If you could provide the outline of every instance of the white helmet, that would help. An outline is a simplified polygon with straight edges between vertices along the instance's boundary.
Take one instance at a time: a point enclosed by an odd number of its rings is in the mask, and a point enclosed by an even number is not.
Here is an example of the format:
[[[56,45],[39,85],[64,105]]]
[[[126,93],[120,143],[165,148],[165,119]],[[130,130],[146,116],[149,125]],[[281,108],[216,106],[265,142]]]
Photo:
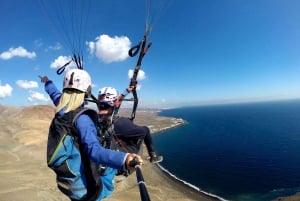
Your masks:
[[[118,92],[115,88],[111,87],[102,87],[104,88],[100,89],[98,96],[98,100],[100,103],[104,103],[108,104],[108,105],[113,107],[114,106],[114,102],[118,97]]]
[[[91,92],[91,78],[89,74],[84,70],[80,69],[70,69],[66,74],[64,78],[63,89],[76,89],[80,91],[85,92],[88,94]]]

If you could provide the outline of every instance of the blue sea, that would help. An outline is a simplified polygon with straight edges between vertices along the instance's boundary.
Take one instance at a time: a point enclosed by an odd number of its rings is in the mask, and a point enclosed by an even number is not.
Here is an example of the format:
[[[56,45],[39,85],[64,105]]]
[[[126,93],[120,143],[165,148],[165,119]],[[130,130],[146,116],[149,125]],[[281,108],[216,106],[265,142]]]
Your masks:
[[[268,201],[281,196],[288,196],[300,191],[300,100],[235,104],[189,107],[162,110],[158,115],[185,119],[187,124],[163,132],[153,136],[155,145],[159,153],[164,156],[164,161],[160,163],[161,167],[178,179],[183,181],[196,189],[218,197],[222,200],[243,201]]]

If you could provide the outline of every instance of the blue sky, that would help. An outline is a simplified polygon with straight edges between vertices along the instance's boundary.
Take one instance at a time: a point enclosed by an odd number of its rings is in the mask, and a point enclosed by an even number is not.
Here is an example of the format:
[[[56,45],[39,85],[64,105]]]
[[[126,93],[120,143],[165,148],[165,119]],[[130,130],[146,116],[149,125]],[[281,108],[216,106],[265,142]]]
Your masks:
[[[144,58],[139,76],[139,93],[140,107],[173,107],[189,105],[300,98],[300,1],[292,0],[152,0],[149,14],[154,18],[153,29],[148,38],[153,44]],[[59,15],[66,15],[74,3],[68,0],[60,7],[55,7],[56,1],[38,0],[1,0],[0,5],[0,23],[2,27],[0,45],[0,104],[15,106],[22,106],[51,103],[38,76],[46,75],[55,82],[58,87],[62,87],[63,75],[56,75],[57,66],[63,65],[73,53],[65,36],[73,37],[72,41],[75,45],[79,36],[84,36],[80,44],[83,48],[84,68],[91,74],[93,85],[93,94],[97,95],[99,88],[106,86],[113,86],[121,92],[129,85],[130,70],[134,69],[138,58],[126,55],[129,48],[139,43],[145,33],[146,10],[146,0],[133,0],[129,1],[119,0],[90,0],[90,9],[85,13],[88,23],[81,23],[85,29],[81,35],[68,31],[72,20],[63,26],[57,20]]]

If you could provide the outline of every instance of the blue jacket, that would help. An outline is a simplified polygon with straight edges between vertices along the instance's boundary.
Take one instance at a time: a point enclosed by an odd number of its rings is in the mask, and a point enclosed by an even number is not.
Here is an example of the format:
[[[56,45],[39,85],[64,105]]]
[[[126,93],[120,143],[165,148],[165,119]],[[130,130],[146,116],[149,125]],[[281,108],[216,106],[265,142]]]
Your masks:
[[[79,134],[80,140],[84,147],[84,150],[87,154],[91,161],[116,169],[122,170],[126,167],[124,166],[127,154],[122,152],[110,150],[102,147],[97,137],[97,130],[94,123],[89,116],[85,114],[81,114],[78,118],[76,122],[78,134]],[[57,88],[53,82],[49,80],[45,84],[45,90],[49,95],[56,107],[59,102],[60,98],[62,94]],[[63,111],[60,111],[59,114],[64,115]]]

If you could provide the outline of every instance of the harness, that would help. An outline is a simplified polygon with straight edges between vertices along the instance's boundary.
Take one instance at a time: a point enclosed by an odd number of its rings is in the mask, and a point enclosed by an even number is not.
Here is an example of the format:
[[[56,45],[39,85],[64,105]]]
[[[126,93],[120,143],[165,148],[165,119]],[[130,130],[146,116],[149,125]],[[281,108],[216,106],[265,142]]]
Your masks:
[[[99,119],[99,124],[100,136],[102,144],[103,147],[114,150],[121,150],[127,152],[129,152],[126,148],[125,144],[119,139],[115,132],[114,125],[114,123],[121,117],[117,116],[108,115],[104,115],[100,118]]]
[[[129,136],[125,135],[127,134],[117,133],[118,132],[115,126],[118,124],[118,121],[123,121],[124,118],[129,119],[128,121],[132,121],[130,119],[126,117],[112,116],[105,117],[112,120],[110,120],[105,121],[104,119],[106,119],[102,117],[99,123],[99,125],[101,132],[100,131],[102,145],[107,148],[110,149],[116,150],[128,153],[134,153],[138,154],[140,152],[143,141],[143,139],[142,135]],[[122,125],[120,126],[124,126],[124,122],[120,124]]]

